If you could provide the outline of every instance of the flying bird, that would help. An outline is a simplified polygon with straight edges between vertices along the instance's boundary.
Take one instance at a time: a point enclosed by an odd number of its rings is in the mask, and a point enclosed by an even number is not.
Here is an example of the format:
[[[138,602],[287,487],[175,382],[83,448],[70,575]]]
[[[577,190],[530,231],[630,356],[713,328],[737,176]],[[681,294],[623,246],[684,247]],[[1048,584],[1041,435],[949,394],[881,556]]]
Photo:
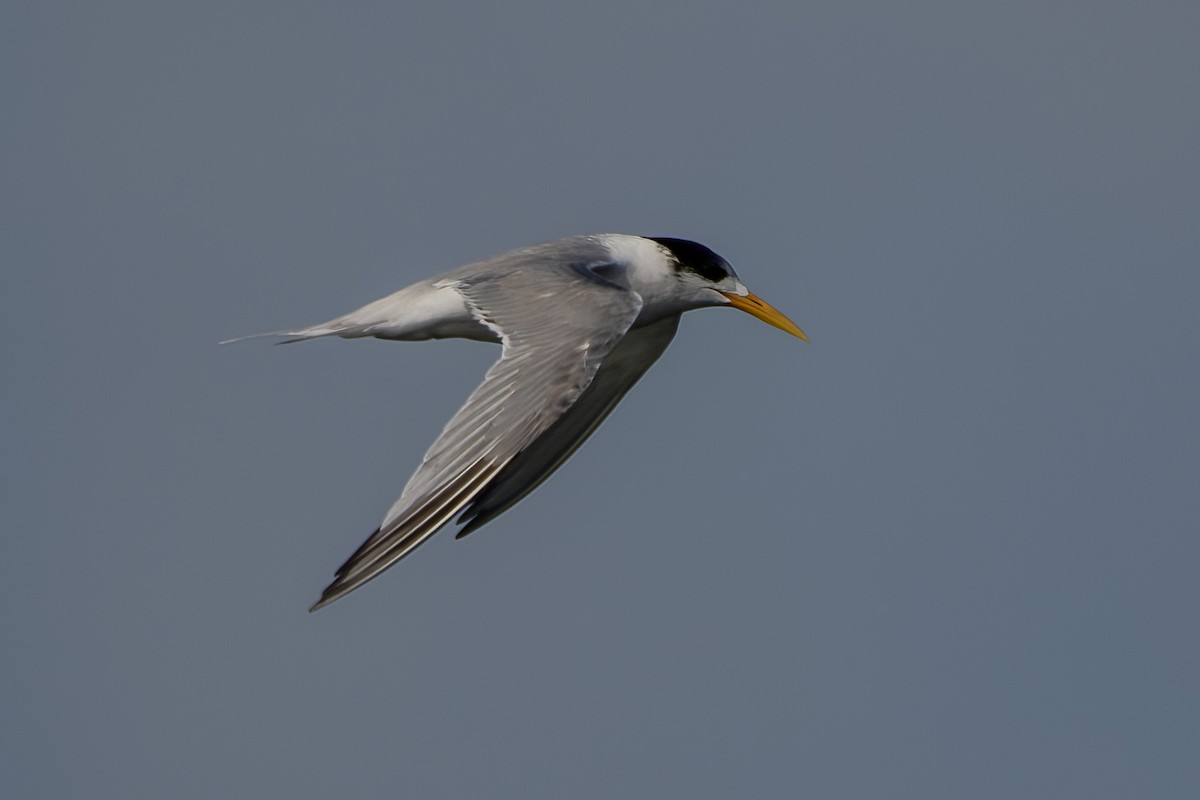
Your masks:
[[[368,582],[409,554],[458,514],[458,539],[474,531],[522,500],[571,456],[673,340],[682,312],[704,307],[733,306],[808,342],[806,334],[783,314],[747,290],[727,261],[702,244],[683,239],[604,234],[571,237],[523,248],[429,278],[321,325],[263,335],[288,337],[282,343],[332,336],[347,338],[373,337],[406,341],[456,337],[501,343],[501,356],[431,446],[381,524],[344,563],[311,611],[317,610]]]

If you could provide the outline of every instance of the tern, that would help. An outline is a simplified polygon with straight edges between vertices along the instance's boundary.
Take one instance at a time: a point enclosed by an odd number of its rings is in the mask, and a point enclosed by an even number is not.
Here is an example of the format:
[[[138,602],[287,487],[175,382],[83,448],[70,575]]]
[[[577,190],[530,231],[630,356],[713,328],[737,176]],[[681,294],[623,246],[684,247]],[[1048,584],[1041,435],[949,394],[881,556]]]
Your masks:
[[[280,344],[330,336],[408,341],[458,337],[502,344],[501,356],[460,410],[448,421],[380,525],[340,568],[311,611],[319,609],[368,582],[413,551],[457,515],[460,539],[515,505],[551,475],[587,439],[673,340],[683,311],[729,305],[808,342],[808,338],[796,324],[747,289],[727,261],[702,244],[683,239],[614,234],[569,237],[520,249],[461,267],[417,283],[321,325],[262,335],[288,337]]]

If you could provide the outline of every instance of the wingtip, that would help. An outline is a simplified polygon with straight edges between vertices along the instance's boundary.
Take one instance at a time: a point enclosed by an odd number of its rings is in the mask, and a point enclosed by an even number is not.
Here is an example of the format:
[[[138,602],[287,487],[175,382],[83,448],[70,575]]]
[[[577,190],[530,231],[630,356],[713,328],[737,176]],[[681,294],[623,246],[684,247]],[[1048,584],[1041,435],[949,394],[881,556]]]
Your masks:
[[[310,613],[317,611],[339,599],[362,584],[344,580],[340,569],[338,576],[327,586],[322,591],[320,597],[309,609]]]
[[[485,519],[481,521],[478,516],[468,518],[468,513],[463,514],[456,522],[463,526],[455,533],[455,540],[460,540],[476,530],[487,520]]]
[[[319,600],[308,609],[309,613],[315,612],[335,601],[342,596],[345,592],[340,589],[335,590],[336,582],[329,586],[323,591]]]

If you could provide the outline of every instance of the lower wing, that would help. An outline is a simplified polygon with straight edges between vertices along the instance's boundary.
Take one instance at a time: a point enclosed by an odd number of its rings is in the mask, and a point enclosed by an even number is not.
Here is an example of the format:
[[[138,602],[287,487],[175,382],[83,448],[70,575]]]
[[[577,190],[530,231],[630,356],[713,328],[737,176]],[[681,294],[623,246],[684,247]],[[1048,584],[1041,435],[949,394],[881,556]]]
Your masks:
[[[673,316],[647,326],[630,331],[605,359],[589,386],[571,408],[539,437],[513,458],[472,501],[456,522],[466,524],[455,537],[463,538],[510,508],[539,486],[573,454],[604,420],[623,397],[662,354],[675,335],[680,317]]]

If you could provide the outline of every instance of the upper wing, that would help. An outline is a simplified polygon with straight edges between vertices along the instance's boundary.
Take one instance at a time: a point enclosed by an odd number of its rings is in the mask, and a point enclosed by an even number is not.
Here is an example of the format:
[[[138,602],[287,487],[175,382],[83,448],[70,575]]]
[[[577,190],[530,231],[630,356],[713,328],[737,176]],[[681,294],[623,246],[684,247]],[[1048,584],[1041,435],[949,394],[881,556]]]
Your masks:
[[[509,462],[463,512],[457,522],[468,523],[457,533],[456,538],[466,536],[510,508],[539,486],[573,454],[604,420],[622,398],[662,354],[675,336],[680,316],[671,316],[660,321],[629,332],[604,360],[591,383],[571,408],[541,435]]]
[[[584,393],[606,356],[619,343],[640,312],[642,299],[635,293],[596,275],[588,266],[556,266],[531,264],[449,279],[481,321],[496,331],[503,344],[502,356],[428,450],[421,464],[378,530],[338,569],[335,580],[325,589],[314,610],[357,588],[412,551],[471,502],[519,453],[557,421]]]

